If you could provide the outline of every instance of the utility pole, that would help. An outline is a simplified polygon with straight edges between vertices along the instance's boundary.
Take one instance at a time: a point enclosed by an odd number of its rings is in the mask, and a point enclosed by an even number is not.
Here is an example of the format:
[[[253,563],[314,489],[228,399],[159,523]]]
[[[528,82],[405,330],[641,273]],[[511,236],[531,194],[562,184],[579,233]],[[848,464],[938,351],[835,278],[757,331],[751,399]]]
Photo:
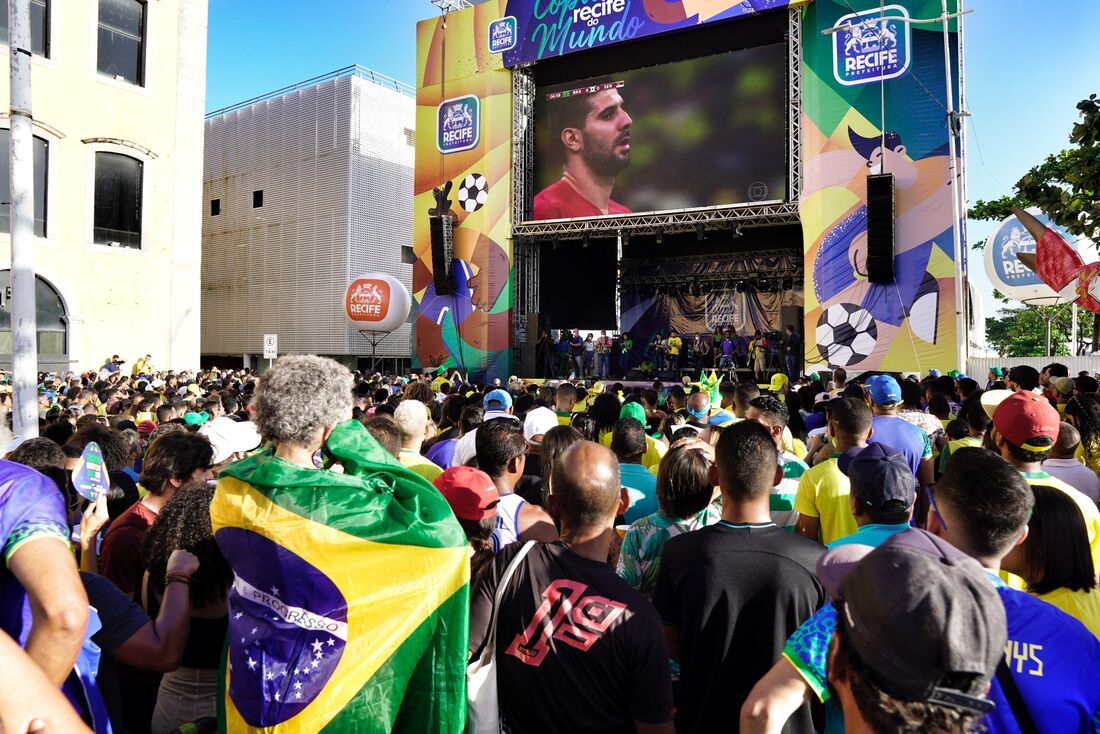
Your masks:
[[[965,225],[965,216],[962,210],[965,205],[961,200],[962,176],[958,169],[956,137],[961,126],[957,121],[959,114],[954,109],[952,84],[949,21],[953,16],[949,14],[948,0],[941,0],[947,116],[948,148],[948,162],[953,224],[953,255],[955,262],[954,277],[957,361],[959,370],[965,372],[967,368],[967,355],[969,343],[967,335],[967,294],[963,271],[966,264],[966,254],[963,247],[962,230]]]
[[[11,264],[10,273],[12,297],[10,306],[12,342],[13,399],[13,432],[24,439],[38,437],[36,314],[33,227],[34,202],[33,179],[33,147],[31,85],[31,44],[29,0],[9,0],[10,97],[10,222]]]

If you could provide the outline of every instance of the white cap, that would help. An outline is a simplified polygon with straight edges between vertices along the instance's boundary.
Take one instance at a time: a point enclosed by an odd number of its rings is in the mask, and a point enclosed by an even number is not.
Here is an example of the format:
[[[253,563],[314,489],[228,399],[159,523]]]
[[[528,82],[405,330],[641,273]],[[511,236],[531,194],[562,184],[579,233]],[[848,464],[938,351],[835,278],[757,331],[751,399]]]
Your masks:
[[[557,415],[547,407],[538,407],[529,411],[526,415],[524,423],[524,437],[530,443],[541,444],[543,435],[558,425]]]
[[[208,421],[198,431],[206,436],[214,449],[213,464],[219,464],[230,458],[234,453],[250,451],[258,447],[262,439],[255,426],[251,421],[238,422],[227,416],[220,416]]]

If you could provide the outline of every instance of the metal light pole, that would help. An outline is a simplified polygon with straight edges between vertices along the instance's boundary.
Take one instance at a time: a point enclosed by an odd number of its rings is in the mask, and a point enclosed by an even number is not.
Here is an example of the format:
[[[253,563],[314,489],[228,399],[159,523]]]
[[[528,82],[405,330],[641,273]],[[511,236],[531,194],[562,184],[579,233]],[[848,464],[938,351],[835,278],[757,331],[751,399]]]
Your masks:
[[[33,178],[33,146],[31,90],[31,44],[29,0],[9,0],[10,92],[10,177],[11,311],[13,394],[13,432],[25,439],[38,436],[36,319],[33,226],[34,201]]]
[[[968,345],[966,307],[966,294],[963,276],[966,255],[963,248],[962,231],[965,221],[962,210],[965,205],[961,200],[962,177],[957,169],[956,122],[957,114],[954,109],[951,67],[949,20],[953,17],[949,15],[947,0],[941,0],[943,32],[943,42],[945,65],[948,138],[948,162],[953,222],[953,248],[955,264],[954,283],[957,358],[959,370],[965,372],[967,368],[967,349]]]

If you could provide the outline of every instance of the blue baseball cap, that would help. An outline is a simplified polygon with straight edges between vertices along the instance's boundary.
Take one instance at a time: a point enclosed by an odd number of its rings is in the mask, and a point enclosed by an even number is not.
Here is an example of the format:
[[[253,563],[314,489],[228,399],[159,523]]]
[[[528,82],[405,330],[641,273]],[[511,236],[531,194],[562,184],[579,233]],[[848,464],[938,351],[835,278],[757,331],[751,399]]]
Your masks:
[[[892,377],[888,375],[874,375],[865,382],[871,398],[874,404],[879,406],[899,403],[902,397],[900,387],[897,381]]]
[[[493,390],[486,394],[483,400],[483,406],[485,410],[495,409],[500,410],[506,410],[511,408],[513,403],[511,395],[506,390],[498,388]]]

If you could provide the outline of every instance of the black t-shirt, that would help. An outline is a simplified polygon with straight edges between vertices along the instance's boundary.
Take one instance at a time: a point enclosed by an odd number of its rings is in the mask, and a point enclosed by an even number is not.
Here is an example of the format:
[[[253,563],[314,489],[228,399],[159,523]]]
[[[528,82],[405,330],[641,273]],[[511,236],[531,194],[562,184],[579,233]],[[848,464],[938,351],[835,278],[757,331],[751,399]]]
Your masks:
[[[109,580],[105,577],[81,571],[80,576],[91,606],[96,609],[102,626],[90,639],[102,649],[97,676],[97,685],[115,731],[125,731],[122,698],[119,688],[117,668],[113,655],[117,649],[151,620],[143,609]],[[155,677],[159,682],[159,674]]]
[[[788,355],[798,357],[802,356],[800,352],[801,348],[801,336],[796,332],[787,335],[786,340],[786,349]]]
[[[672,719],[672,699],[666,647],[660,619],[650,602],[616,575],[609,565],[583,558],[560,542],[536,544],[519,564],[502,598],[496,637],[497,680],[502,714],[514,733],[634,732],[633,722],[662,723]],[[472,659],[478,655],[487,635],[494,595],[507,565],[523,545],[517,542],[499,551],[472,603],[470,646]]]
[[[724,522],[673,538],[664,546],[653,601],[665,624],[679,628],[681,681],[676,724],[679,732],[737,731],[738,713],[752,688],[778,660],[788,637],[825,602],[825,593],[815,575],[815,563],[825,550],[820,544],[771,525],[735,527]],[[787,732],[812,731],[809,705],[803,705],[783,730]]]

